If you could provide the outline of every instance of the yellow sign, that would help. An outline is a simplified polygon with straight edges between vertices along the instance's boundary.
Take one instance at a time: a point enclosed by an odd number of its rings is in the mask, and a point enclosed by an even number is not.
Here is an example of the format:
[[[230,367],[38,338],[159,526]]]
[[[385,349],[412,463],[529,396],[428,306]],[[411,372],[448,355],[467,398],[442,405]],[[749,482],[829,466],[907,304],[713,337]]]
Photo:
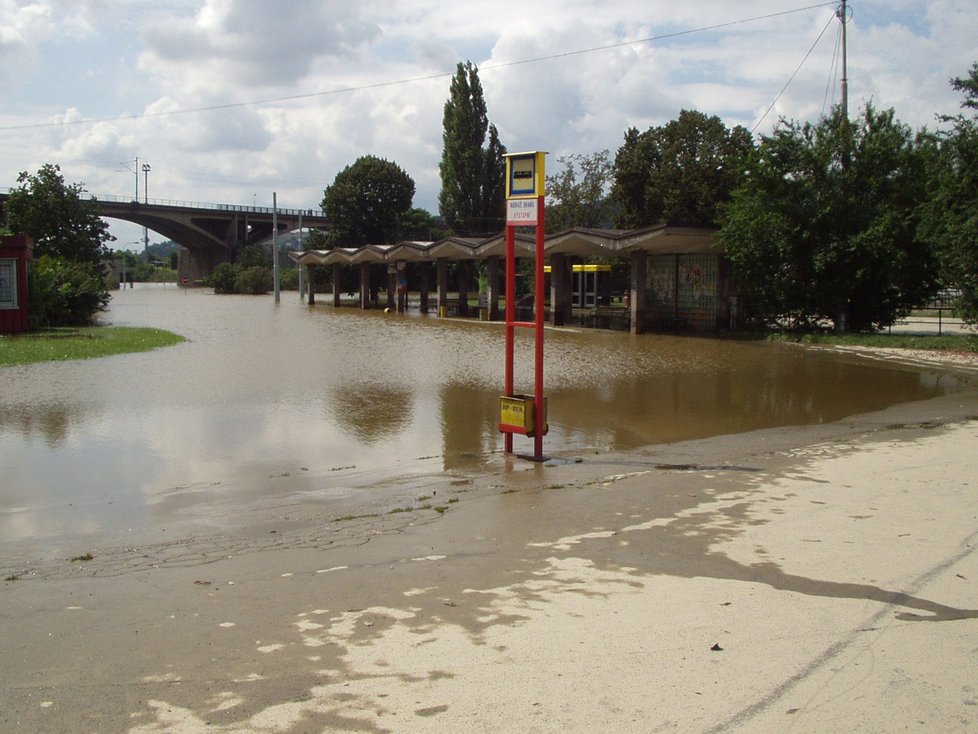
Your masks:
[[[535,432],[535,409],[533,396],[524,395],[500,396],[500,417],[499,430],[502,432],[523,434],[529,436],[533,436]],[[547,434],[549,427],[546,423],[546,399],[544,405],[544,419],[545,423],[543,433]]]
[[[533,198],[545,195],[545,151],[532,151],[520,153],[505,154],[506,164],[506,198]]]

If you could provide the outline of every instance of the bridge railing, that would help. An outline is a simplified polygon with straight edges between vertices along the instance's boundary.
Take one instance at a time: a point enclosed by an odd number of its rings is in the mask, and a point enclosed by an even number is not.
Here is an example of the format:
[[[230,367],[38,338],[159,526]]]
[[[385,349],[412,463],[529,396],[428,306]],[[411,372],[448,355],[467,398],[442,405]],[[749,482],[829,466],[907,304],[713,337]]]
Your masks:
[[[131,196],[122,196],[95,194],[84,192],[93,198],[103,202],[144,205],[152,205],[220,211],[249,213],[270,215],[276,210],[272,207],[262,207],[242,205],[207,203],[181,200],[150,198],[146,200],[137,200]],[[325,217],[325,213],[320,209],[296,209],[279,207],[277,211],[280,216],[304,216]],[[9,187],[0,187],[0,194],[9,194],[11,190]]]

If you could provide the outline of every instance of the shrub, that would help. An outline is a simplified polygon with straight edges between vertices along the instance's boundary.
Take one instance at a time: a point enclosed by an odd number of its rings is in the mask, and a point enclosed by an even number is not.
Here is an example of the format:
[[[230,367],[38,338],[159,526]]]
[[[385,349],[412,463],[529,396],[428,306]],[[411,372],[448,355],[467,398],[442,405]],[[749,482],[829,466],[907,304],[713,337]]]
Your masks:
[[[273,275],[271,270],[266,267],[260,266],[254,266],[240,271],[234,283],[235,291],[239,293],[256,295],[268,293],[273,287]]]
[[[30,326],[32,330],[55,326],[67,326],[86,325],[92,323],[97,313],[104,310],[110,299],[99,266],[90,262],[74,262],[58,257],[45,255],[33,261],[28,282],[28,297]]]
[[[213,288],[215,293],[222,294],[228,294],[237,292],[235,287],[238,276],[240,272],[240,268],[230,263],[221,263],[205,281],[205,285]]]
[[[281,271],[280,276],[280,288],[283,290],[299,290],[299,268],[288,268]]]

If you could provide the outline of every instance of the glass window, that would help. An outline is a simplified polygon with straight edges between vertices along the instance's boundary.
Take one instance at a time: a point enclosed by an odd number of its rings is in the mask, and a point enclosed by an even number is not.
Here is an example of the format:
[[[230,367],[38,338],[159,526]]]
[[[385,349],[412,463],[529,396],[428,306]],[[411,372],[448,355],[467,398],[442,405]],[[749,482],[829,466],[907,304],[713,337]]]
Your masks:
[[[8,259],[0,260],[0,308],[17,308],[16,265],[16,260]]]

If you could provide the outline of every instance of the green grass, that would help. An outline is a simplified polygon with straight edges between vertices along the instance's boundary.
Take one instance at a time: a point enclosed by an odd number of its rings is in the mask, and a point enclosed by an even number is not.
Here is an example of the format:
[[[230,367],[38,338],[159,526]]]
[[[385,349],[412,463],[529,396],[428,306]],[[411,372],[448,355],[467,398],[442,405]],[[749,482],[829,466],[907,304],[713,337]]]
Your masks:
[[[826,334],[788,334],[780,333],[770,337],[771,339],[806,344],[855,346],[879,348],[899,348],[929,350],[941,350],[961,352],[978,352],[978,335],[953,335],[929,336],[902,334],[846,334],[842,335]]]
[[[174,333],[152,328],[111,326],[102,327],[60,328],[22,335],[0,336],[0,367],[51,361],[91,359],[114,355],[147,351],[184,342],[185,338]]]

